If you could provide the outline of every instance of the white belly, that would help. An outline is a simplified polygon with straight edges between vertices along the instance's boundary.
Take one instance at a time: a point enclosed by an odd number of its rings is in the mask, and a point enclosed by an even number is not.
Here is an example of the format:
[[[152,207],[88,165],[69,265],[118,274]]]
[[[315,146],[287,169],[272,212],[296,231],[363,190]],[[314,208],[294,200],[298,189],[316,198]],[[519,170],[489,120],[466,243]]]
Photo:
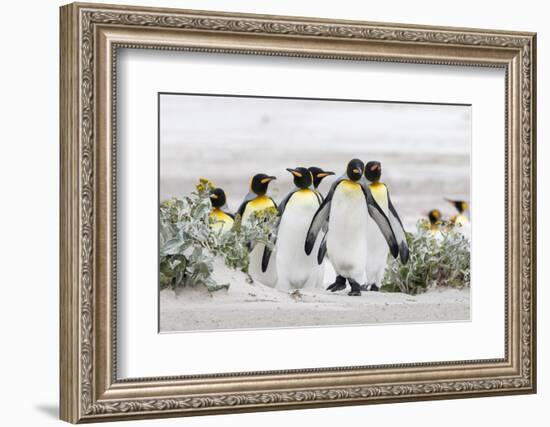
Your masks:
[[[458,226],[458,230],[469,240],[471,240],[471,226],[470,222],[467,217],[463,214],[461,214],[456,217],[455,222]]]
[[[292,196],[286,206],[280,222],[277,239],[277,260],[278,280],[277,287],[283,289],[299,289],[305,287],[317,287],[321,285],[317,282],[322,280],[323,273],[319,270],[324,267],[317,264],[317,252],[321,238],[317,242],[312,252],[308,257],[304,250],[304,244],[308,230],[314,215],[320,205],[317,197],[311,190],[301,190]]]
[[[327,254],[337,274],[353,279],[360,283],[362,282],[366,264],[367,252],[367,219],[368,215],[365,197],[359,185],[354,183],[344,182],[337,186],[332,199],[327,240]]]
[[[266,272],[262,272],[261,265],[265,245],[260,243],[255,246],[250,253],[249,258],[249,267],[248,271],[253,279],[267,286],[274,287],[276,284],[278,279],[277,274],[276,255],[272,253]]]
[[[380,287],[388,261],[389,248],[387,243],[378,226],[373,219],[369,215],[367,226],[367,246],[366,273],[368,285],[374,283]]]

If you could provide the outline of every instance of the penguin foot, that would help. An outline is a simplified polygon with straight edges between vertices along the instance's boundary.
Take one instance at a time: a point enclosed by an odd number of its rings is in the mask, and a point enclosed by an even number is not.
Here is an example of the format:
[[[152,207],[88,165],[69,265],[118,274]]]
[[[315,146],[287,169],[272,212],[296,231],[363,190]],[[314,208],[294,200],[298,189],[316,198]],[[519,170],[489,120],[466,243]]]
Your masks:
[[[375,291],[375,292],[379,291],[380,288],[374,283],[373,283],[369,285],[367,285],[365,284],[360,286],[360,289],[363,291]]]
[[[346,284],[344,283],[342,283],[336,282],[328,286],[326,290],[328,290],[332,292],[334,292],[342,290],[346,288]]]
[[[348,296],[361,296],[361,286],[359,283],[352,279],[348,278],[351,288],[351,290],[348,294]]]
[[[346,288],[346,279],[342,276],[338,275],[336,278],[334,283],[328,286],[326,290],[331,290],[329,291],[334,292],[342,290]]]

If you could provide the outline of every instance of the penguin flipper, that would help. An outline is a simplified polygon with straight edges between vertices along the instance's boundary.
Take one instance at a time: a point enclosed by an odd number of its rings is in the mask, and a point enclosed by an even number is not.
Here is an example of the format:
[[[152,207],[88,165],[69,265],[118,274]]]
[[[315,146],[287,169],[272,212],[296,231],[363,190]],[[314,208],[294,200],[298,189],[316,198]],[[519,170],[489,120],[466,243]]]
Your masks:
[[[269,240],[272,245],[271,249],[268,245],[264,245],[264,250],[262,255],[262,259],[261,266],[262,273],[266,272],[268,268],[270,258],[277,241],[277,236],[278,230],[280,223],[280,216],[277,222],[274,227],[272,234],[269,235]]]
[[[249,202],[249,200],[244,200],[239,207],[235,215],[240,215],[241,217],[242,218],[247,205]]]
[[[262,257],[261,268],[262,273],[266,272],[268,268],[270,258],[272,253],[272,249],[271,249],[266,245],[265,244]]]
[[[328,197],[321,205],[318,209],[313,218],[308,231],[305,242],[305,251],[307,255],[310,255],[318,235],[326,221],[328,217],[330,210],[330,202]]]
[[[392,203],[388,193],[388,197],[389,217],[390,223],[394,232],[399,248],[399,255],[402,263],[405,264],[408,262],[409,256],[409,250],[403,225],[395,208]]]
[[[326,255],[327,251],[327,234],[324,234],[323,238],[320,245],[318,252],[317,261],[319,265],[321,265]]]
[[[384,212],[374,198],[370,190],[366,184],[366,182],[361,182],[361,186],[366,199],[367,207],[369,214],[378,226],[388,244],[391,254],[395,259],[399,254],[399,246],[394,232],[391,225],[390,221]]]
[[[257,196],[253,192],[249,192],[245,197],[243,201],[236,212],[235,215],[239,214],[242,217],[246,208],[246,205]]]
[[[312,220],[306,237],[305,246],[305,251],[307,255],[310,255],[312,251],[319,232],[322,228],[326,233],[328,230],[328,223],[330,212],[331,201],[336,188],[339,183],[346,179],[345,174],[334,181],[326,197],[320,205]]]
[[[322,194],[316,189],[315,188],[314,192],[319,202],[320,205],[322,203],[324,199]]]

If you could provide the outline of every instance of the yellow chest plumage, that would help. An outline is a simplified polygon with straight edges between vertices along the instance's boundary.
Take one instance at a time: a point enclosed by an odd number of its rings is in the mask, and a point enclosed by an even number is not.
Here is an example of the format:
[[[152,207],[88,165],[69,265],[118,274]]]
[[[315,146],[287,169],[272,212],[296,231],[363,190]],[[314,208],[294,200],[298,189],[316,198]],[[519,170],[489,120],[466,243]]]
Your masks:
[[[252,200],[247,203],[243,213],[243,221],[246,221],[250,215],[254,212],[263,210],[268,208],[275,207],[275,205],[271,198],[265,196],[259,196]]]
[[[353,193],[361,190],[361,188],[360,184],[351,180],[345,179],[347,180],[344,180],[338,185],[343,192],[348,193]]]
[[[314,191],[310,189],[301,189],[297,191],[291,196],[290,203],[296,202],[305,203],[315,203],[319,204],[319,200],[318,197]]]
[[[334,192],[332,206],[335,206],[338,211],[343,210],[338,207],[343,203],[346,205],[352,204],[358,201],[364,201],[364,197],[361,185],[359,183],[349,180],[345,179],[340,182],[337,186]]]
[[[233,225],[234,221],[232,217],[220,209],[218,208],[213,208],[209,216],[215,221],[212,225],[212,228],[215,230],[223,229],[226,231],[230,229]]]
[[[388,194],[387,189],[385,185],[379,182],[368,185],[373,196],[373,197],[378,204],[383,210],[387,212],[388,208]]]

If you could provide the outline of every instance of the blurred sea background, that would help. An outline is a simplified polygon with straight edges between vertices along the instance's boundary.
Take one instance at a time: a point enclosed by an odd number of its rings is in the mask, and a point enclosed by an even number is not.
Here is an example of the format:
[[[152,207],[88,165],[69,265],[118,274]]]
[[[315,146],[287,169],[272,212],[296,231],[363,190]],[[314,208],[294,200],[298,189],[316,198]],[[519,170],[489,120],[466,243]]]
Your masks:
[[[382,180],[389,188],[392,200],[408,231],[412,231],[418,219],[425,216],[430,209],[439,208],[446,218],[456,212],[443,198],[470,200],[471,106],[390,103],[358,101],[257,98],[171,94],[161,94],[160,99],[160,201],[188,194],[192,191],[199,178],[207,178],[225,190],[230,210],[235,211],[248,191],[250,179],[255,173],[265,173],[278,177],[270,185],[271,194],[277,203],[293,188],[292,177],[285,168],[301,166],[317,166],[336,173],[335,177],[326,178],[319,189],[325,195],[333,180],[344,173],[347,162],[354,157],[364,161],[377,160],[382,163]]]

